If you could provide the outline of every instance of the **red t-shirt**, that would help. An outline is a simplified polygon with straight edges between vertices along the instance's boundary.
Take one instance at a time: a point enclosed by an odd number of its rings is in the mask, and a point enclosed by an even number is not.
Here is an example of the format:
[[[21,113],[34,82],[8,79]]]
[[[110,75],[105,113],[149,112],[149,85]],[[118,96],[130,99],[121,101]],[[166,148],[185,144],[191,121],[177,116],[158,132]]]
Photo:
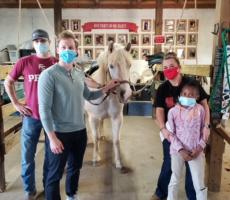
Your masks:
[[[24,85],[25,97],[26,105],[29,106],[32,111],[32,117],[36,119],[40,119],[38,107],[38,98],[37,94],[38,80],[39,76],[42,71],[43,70],[51,66],[57,62],[57,60],[55,57],[45,58],[40,58],[35,55],[30,55],[32,56],[27,56],[22,58],[17,62],[12,70],[9,75],[10,75],[12,79],[16,81],[20,76],[24,76]]]

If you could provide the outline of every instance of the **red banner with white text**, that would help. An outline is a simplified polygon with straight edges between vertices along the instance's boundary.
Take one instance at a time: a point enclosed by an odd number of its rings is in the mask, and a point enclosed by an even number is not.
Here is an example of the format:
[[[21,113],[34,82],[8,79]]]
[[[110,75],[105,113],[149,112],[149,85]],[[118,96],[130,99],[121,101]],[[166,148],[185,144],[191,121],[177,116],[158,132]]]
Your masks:
[[[138,27],[135,23],[125,22],[90,22],[86,23],[82,26],[83,30],[83,32],[91,32],[93,28],[94,29],[127,29],[131,32],[137,32]]]

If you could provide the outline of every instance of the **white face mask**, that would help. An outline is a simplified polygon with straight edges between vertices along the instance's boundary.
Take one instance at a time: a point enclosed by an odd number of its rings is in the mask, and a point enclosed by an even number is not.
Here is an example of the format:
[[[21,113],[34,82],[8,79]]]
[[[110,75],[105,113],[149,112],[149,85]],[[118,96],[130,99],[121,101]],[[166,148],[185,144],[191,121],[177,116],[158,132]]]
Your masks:
[[[38,42],[39,43],[34,43],[34,48],[37,54],[39,54],[43,55],[47,53],[48,53],[49,49],[49,45],[48,45],[46,41],[46,43],[42,43]]]

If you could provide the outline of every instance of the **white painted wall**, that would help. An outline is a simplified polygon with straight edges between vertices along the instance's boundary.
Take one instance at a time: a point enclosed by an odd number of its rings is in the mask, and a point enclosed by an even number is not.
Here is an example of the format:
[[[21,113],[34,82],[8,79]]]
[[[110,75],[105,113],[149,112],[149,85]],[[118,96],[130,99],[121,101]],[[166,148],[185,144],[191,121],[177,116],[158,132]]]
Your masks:
[[[131,9],[127,10],[121,9],[63,9],[63,19],[81,19],[81,23],[98,21],[103,22],[132,22],[136,23],[140,27],[141,25],[141,19],[155,19],[155,10],[149,9]],[[211,34],[213,27],[215,16],[215,9],[200,9],[196,10],[192,9],[186,9],[182,18],[187,19],[199,19],[198,52],[198,64],[211,64],[212,60],[212,53],[213,35]],[[48,31],[51,36],[52,40],[52,52],[54,52],[54,37],[52,36],[53,30],[47,24],[40,10],[38,9],[22,9],[22,20],[20,30],[20,44],[30,39],[32,31],[37,28],[42,28]],[[0,40],[0,49],[4,48],[8,44],[17,44],[18,39],[17,35],[18,31],[17,29],[18,17],[18,9],[0,9],[0,25],[1,29]],[[179,19],[181,15],[181,9],[164,9],[163,19]],[[53,27],[53,9],[43,9],[48,17],[50,23]],[[134,66],[138,71],[141,70],[140,66],[144,64],[143,61],[135,61]],[[196,61],[185,61],[184,64],[194,64]],[[114,32],[114,30],[102,30],[102,32]],[[119,30],[119,33],[124,32],[128,32],[125,30]],[[99,32],[99,30],[95,31],[92,32]]]

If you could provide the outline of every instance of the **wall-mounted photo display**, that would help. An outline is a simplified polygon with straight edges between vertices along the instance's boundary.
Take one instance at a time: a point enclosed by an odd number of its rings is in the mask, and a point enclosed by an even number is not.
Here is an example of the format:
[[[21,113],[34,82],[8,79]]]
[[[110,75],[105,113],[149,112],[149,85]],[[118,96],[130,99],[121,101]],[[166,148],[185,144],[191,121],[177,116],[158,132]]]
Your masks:
[[[105,44],[104,39],[105,38],[104,34],[95,34],[94,37],[95,41],[94,42],[95,46],[104,46],[104,42]]]
[[[69,30],[69,20],[67,19],[63,19],[61,23],[62,27],[62,31],[67,30]]]
[[[150,46],[151,44],[151,34],[141,34],[141,45],[144,46]]]
[[[152,20],[152,31],[155,32],[155,20]]]
[[[141,31],[144,32],[151,32],[151,19],[142,19],[141,22]]]
[[[194,19],[190,19],[188,22],[188,31],[191,32],[198,32],[198,25],[199,21]]]
[[[187,28],[187,20],[183,19],[179,20],[177,20],[177,32],[186,32]]]
[[[83,52],[85,57],[86,55],[88,58],[93,59],[93,48],[85,48]]]
[[[174,32],[175,28],[175,20],[171,19],[166,19],[165,22],[164,27],[164,31],[167,32]]]
[[[137,48],[131,48],[131,51],[130,52],[132,56],[132,58],[136,60],[137,59],[139,59],[139,49]]]
[[[178,45],[185,45],[186,43],[186,34],[177,34],[177,38],[176,43]]]
[[[142,48],[141,51],[141,59],[145,60],[143,59],[145,59],[145,55],[151,55],[151,48]]]
[[[188,48],[187,49],[187,59],[196,59],[197,53],[197,52],[196,48],[192,47]]]
[[[128,34],[118,34],[118,43],[124,45],[126,45],[128,42]]]
[[[185,59],[185,48],[181,47],[177,47],[176,50],[177,57],[180,59]]]
[[[131,33],[129,37],[129,39],[131,43],[131,44],[135,46],[135,45],[139,45],[139,35],[135,33]]]
[[[116,34],[106,34],[106,43],[107,45],[109,41],[113,41],[116,42]]]
[[[82,45],[81,38],[81,34],[79,33],[76,34],[75,32],[74,35],[78,42],[78,46],[81,46]]]
[[[84,34],[83,36],[84,46],[92,46],[93,44],[93,38],[92,34]]]
[[[81,30],[81,21],[76,19],[72,19],[71,22],[71,30],[74,32],[80,32]]]
[[[175,35],[173,34],[165,34],[165,44],[168,45],[174,45],[175,41]]]
[[[164,53],[173,52],[174,52],[174,47],[170,46],[164,46],[163,51]]]
[[[198,34],[194,33],[189,33],[188,36],[187,40],[188,39],[187,45],[197,45],[198,39]]]
[[[99,57],[100,53],[104,51],[104,48],[95,48],[95,59],[97,59]]]

